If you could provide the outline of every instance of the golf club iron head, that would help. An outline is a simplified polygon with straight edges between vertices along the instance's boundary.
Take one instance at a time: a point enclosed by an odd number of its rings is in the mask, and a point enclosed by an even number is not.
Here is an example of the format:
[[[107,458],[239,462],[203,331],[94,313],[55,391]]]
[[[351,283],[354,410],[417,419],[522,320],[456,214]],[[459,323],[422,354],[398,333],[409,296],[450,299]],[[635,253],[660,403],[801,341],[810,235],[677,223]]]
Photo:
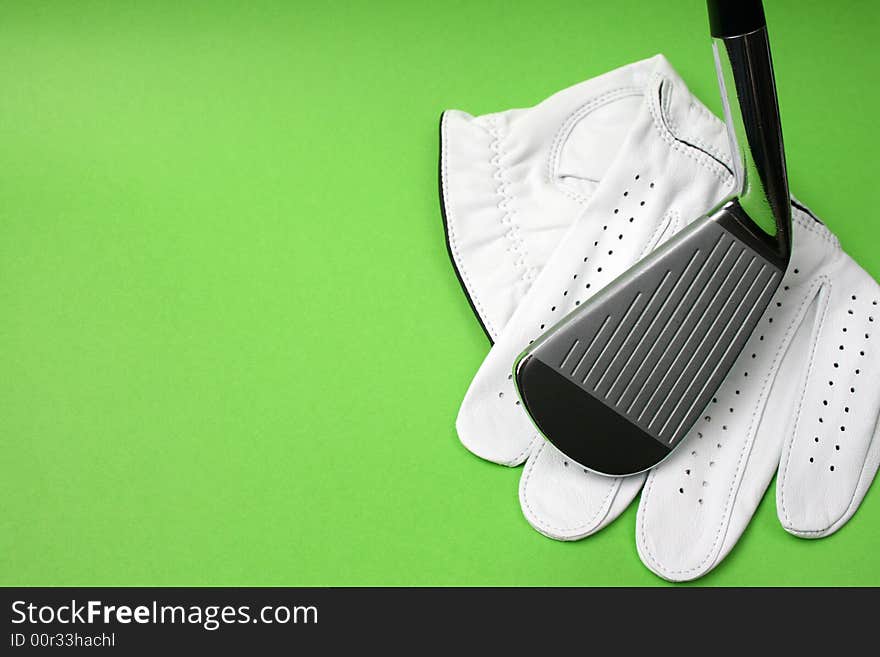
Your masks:
[[[524,408],[545,437],[572,460],[594,472],[609,475],[629,475],[649,469],[668,456],[697,420],[742,350],[779,285],[790,259],[791,213],[780,121],[764,14],[760,0],[708,0],[715,58],[740,191],[636,264],[542,336],[518,358],[513,371]]]

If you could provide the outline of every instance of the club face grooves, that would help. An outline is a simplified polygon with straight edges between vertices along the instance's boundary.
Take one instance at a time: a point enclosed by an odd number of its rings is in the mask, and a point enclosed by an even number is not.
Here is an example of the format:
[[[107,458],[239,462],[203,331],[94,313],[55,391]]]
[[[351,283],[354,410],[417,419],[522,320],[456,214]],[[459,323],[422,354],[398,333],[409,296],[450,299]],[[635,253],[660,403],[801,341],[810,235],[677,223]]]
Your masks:
[[[516,365],[516,381],[524,406],[542,433],[563,452],[586,468],[608,475],[632,474],[654,466],[683,439],[729,371],[769,303],[784,273],[785,261],[766,248],[766,243],[742,228],[742,218],[734,200],[710,216],[699,220],[609,285],[534,344]]]

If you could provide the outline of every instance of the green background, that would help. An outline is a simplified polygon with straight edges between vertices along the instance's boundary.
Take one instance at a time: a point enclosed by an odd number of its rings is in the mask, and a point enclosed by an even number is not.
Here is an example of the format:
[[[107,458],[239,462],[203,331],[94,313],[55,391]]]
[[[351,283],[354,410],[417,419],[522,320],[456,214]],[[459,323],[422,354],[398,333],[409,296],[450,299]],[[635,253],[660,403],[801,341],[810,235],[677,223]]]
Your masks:
[[[437,197],[437,124],[440,111],[453,106],[476,114],[535,103],[555,91],[636,59],[663,51],[705,103],[721,111],[702,0],[586,2],[250,2],[4,2],[0,20],[0,581],[7,585],[648,585],[662,583],[640,564],[633,543],[635,507],[599,535],[578,543],[562,544],[537,535],[522,518],[517,499],[518,471],[483,462],[459,446],[453,424],[461,397],[489,347],[447,260]],[[792,187],[837,232],[845,248],[875,277],[880,277],[879,229],[875,215],[878,3],[767,0]],[[829,539],[804,542],[779,527],[772,494],[767,496],[742,542],[704,584],[880,584],[880,490],[875,486],[850,524]]]

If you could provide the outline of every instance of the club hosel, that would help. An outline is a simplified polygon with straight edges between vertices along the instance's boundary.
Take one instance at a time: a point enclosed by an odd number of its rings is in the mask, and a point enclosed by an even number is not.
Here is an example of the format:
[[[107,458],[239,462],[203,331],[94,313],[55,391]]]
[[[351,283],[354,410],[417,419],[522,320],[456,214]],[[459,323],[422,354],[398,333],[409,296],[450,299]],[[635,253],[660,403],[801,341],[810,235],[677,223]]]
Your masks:
[[[716,67],[731,147],[738,190],[738,204],[749,219],[763,231],[769,244],[787,261],[790,255],[791,239],[791,211],[781,126],[768,37],[761,2],[708,0]],[[751,29],[744,33],[735,33],[741,29]]]

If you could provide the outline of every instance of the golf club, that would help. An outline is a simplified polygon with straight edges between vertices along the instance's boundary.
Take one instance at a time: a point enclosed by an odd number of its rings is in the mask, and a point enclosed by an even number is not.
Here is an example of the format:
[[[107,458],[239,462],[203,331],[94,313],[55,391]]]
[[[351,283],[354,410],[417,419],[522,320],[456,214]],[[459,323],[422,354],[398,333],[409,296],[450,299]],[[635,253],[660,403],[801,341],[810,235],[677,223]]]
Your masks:
[[[520,399],[537,427],[560,451],[589,470],[605,475],[626,475],[648,470],[666,457],[687,434],[731,368],[773,296],[788,266],[791,246],[791,213],[780,120],[765,18],[760,0],[708,0],[710,31],[739,192],[647,256],[539,338],[515,361],[514,372]]]

